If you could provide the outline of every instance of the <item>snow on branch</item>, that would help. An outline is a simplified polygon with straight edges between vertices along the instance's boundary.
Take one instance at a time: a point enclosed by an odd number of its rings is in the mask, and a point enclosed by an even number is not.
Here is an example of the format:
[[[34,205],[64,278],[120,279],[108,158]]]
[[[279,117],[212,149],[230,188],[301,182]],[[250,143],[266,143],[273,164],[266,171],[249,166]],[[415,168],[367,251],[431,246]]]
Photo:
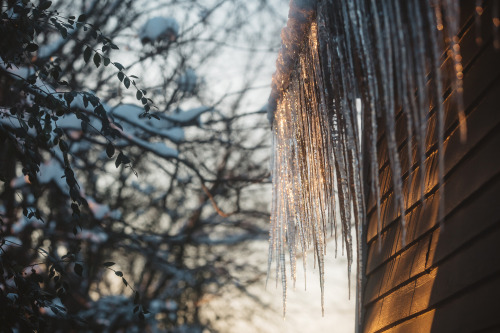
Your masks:
[[[179,34],[179,25],[177,21],[173,18],[169,17],[155,17],[148,20],[142,27],[139,33],[139,36],[143,44],[149,43],[153,43],[162,39],[166,39],[168,41],[175,41]]]

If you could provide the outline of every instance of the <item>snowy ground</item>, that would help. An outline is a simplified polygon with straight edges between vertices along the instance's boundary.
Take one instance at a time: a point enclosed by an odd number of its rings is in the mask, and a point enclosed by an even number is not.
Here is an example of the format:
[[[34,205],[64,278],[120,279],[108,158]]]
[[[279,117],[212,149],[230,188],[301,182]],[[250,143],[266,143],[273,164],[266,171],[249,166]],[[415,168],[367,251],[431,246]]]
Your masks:
[[[332,240],[328,245],[328,252],[325,261],[326,266],[325,297],[325,316],[321,316],[321,294],[319,284],[318,270],[314,269],[312,252],[307,259],[307,290],[304,290],[304,277],[301,258],[298,262],[297,284],[295,290],[290,286],[287,294],[286,317],[282,318],[282,298],[281,283],[276,287],[273,273],[266,291],[265,284],[265,274],[260,282],[249,288],[250,292],[261,299],[269,307],[257,306],[253,303],[249,308],[248,299],[226,295],[219,299],[214,300],[207,305],[214,310],[207,310],[208,316],[219,330],[224,333],[277,332],[295,333],[312,332],[354,333],[355,313],[355,285],[351,285],[351,300],[348,293],[347,262],[346,257],[340,256],[334,258],[334,244]],[[266,244],[260,244],[256,249],[255,255],[261,260],[267,260]],[[227,313],[231,313],[231,317],[217,320],[216,313]],[[355,270],[351,275],[351,283],[355,284]]]

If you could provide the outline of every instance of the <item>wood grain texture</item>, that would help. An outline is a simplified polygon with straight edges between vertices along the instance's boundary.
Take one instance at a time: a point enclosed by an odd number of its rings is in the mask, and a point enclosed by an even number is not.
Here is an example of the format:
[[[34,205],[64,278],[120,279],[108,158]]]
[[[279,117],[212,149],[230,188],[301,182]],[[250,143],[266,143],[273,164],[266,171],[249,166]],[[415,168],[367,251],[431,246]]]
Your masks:
[[[460,142],[457,115],[454,109],[454,92],[448,89],[445,95],[445,177],[444,188],[438,188],[436,144],[436,116],[432,107],[429,114],[426,142],[427,156],[425,163],[425,174],[421,175],[417,161],[417,148],[412,146],[413,157],[407,155],[408,138],[404,116],[400,113],[397,117],[397,138],[403,172],[406,218],[406,239],[403,240],[398,210],[393,199],[391,171],[388,162],[383,125],[379,129],[378,151],[380,183],[382,233],[377,237],[377,218],[373,195],[368,199],[368,223],[366,231],[365,285],[363,291],[364,321],[361,332],[500,332],[500,77],[500,52],[493,47],[491,27],[484,24],[480,27],[484,42],[480,47],[475,42],[477,26],[471,21],[474,8],[472,1],[461,1],[462,10],[460,39],[464,68],[464,103],[466,110],[468,131],[467,142]],[[443,224],[437,223],[438,206],[441,194],[444,193],[445,219]],[[424,201],[419,199],[420,177],[424,177],[425,191]],[[491,18],[491,3],[487,1],[483,21]],[[450,67],[450,60],[443,54],[443,68]],[[450,82],[445,79],[444,83],[449,86]],[[410,172],[413,180],[409,184]]]

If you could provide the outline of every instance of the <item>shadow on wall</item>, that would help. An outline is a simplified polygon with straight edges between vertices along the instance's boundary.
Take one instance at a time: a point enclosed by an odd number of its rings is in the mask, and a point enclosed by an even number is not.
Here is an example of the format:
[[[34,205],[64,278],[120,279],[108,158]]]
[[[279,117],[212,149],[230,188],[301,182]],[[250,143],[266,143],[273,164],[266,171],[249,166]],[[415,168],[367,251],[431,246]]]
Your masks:
[[[411,184],[406,171],[404,193],[408,193],[406,198],[407,230],[405,246],[401,240],[401,227],[392,195],[390,169],[385,162],[386,155],[381,144],[380,163],[381,194],[384,199],[381,208],[382,231],[380,239],[377,238],[376,218],[372,202],[367,231],[366,280],[363,303],[365,311],[363,332],[500,332],[500,222],[500,155],[497,150],[500,145],[500,52],[496,50],[491,25],[477,26],[473,24],[472,15],[465,15],[464,28],[460,41],[464,66],[464,104],[466,108],[468,133],[467,142],[461,143],[457,117],[453,103],[453,92],[445,100],[446,117],[445,168],[444,226],[438,223],[438,206],[441,190],[437,184],[437,163],[434,132],[435,118],[431,111],[428,125],[427,155],[425,175],[425,200],[419,203],[420,169],[413,165]],[[408,158],[405,154],[405,138],[402,134],[400,149],[403,170],[408,170]],[[483,22],[491,22],[491,6],[485,6]],[[477,35],[483,36],[483,44],[476,44]],[[404,124],[400,126],[400,133],[405,133]]]

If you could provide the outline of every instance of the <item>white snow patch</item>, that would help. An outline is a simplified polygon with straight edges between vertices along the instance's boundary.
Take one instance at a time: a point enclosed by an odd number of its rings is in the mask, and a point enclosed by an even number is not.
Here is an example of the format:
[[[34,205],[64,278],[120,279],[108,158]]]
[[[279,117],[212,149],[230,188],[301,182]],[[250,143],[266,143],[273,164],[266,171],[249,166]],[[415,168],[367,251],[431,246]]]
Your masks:
[[[75,114],[66,114],[62,116],[56,121],[58,127],[68,130],[81,130],[81,120],[77,118]]]
[[[58,161],[52,159],[40,165],[40,170],[38,174],[38,179],[41,184],[46,184],[52,181],[65,193],[69,193],[69,187],[66,182],[65,178],[60,178],[65,175],[64,170]]]
[[[166,119],[160,118],[160,120],[154,118],[150,119],[140,118],[139,116],[144,112],[143,108],[136,105],[128,104],[123,104],[115,107],[111,110],[110,114],[114,117],[133,126],[124,126],[124,130],[137,136],[139,133],[136,129],[140,129],[152,135],[156,135],[170,140],[177,143],[184,140],[184,132],[182,128],[176,126],[170,121]]]
[[[187,111],[180,111],[180,112],[165,116],[169,120],[175,123],[186,125],[201,125],[201,121],[199,118],[203,113],[214,110],[210,107],[202,106],[203,107],[194,108]]]
[[[155,154],[158,156],[165,158],[178,157],[178,152],[177,150],[167,146],[162,142],[149,142],[141,139],[137,137],[132,134],[120,129],[116,127],[115,128],[121,132],[123,137],[129,141],[129,142],[134,144],[141,148],[142,148]]]
[[[174,41],[177,39],[179,32],[179,25],[177,21],[173,18],[169,17],[155,17],[150,19],[144,24],[139,33],[139,36],[143,44],[152,43],[161,39],[166,39],[170,41]]]
[[[66,182],[64,178],[60,178],[64,176],[64,170],[58,161],[54,159],[50,160],[40,164],[39,172],[37,173],[39,184],[46,184],[52,181],[61,189],[61,191],[67,194],[69,193],[69,187]],[[10,184],[12,188],[18,188],[28,183],[28,178],[25,176],[20,176],[13,179]]]
[[[163,142],[154,142],[152,143],[147,143],[147,146],[156,154],[163,157],[174,157],[178,156],[178,152],[174,149],[166,146]]]
[[[39,184],[47,184],[53,182],[64,194],[69,194],[69,187],[63,177],[65,175],[64,170],[59,161],[55,159],[51,159],[41,164],[40,163],[39,171],[37,174]],[[28,176],[20,176],[11,180],[11,188],[18,188],[23,186],[28,183]]]

